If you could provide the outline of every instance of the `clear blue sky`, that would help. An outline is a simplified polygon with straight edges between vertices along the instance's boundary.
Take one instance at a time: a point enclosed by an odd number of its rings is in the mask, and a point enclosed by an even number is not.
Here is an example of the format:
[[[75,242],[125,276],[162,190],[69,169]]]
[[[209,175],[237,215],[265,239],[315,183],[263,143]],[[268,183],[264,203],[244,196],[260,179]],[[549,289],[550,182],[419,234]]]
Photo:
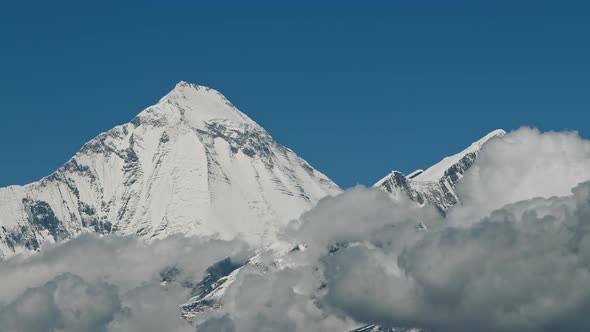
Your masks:
[[[575,129],[590,138],[590,8],[586,1],[432,1],[308,1],[289,6],[286,1],[268,1],[248,6],[228,1],[155,2],[97,2],[93,5],[64,1],[3,1],[0,5],[0,185],[24,184],[51,173],[73,155],[84,143],[99,133],[126,121],[161,97],[181,79],[213,87],[225,94],[233,103],[268,130],[282,144],[288,146],[344,188],[358,183],[370,185],[393,168],[407,172],[428,166],[444,156],[458,151],[474,140],[496,128],[512,129],[524,125],[548,129]]]

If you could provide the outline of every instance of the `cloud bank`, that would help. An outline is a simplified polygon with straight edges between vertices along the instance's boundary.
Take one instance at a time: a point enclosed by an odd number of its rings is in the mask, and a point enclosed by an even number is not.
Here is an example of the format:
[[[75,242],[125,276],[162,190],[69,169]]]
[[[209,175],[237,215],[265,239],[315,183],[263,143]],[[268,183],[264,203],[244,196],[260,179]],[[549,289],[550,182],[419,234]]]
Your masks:
[[[438,332],[457,331],[500,332],[564,330],[569,331],[590,331],[590,272],[590,185],[590,142],[571,132],[541,133],[535,129],[523,128],[486,144],[477,163],[465,175],[457,189],[461,201],[444,219],[433,209],[419,207],[410,200],[393,200],[380,190],[356,187],[338,196],[324,199],[313,209],[284,229],[281,235],[284,243],[277,247],[298,248],[286,254],[271,250],[260,253],[258,263],[244,266],[233,283],[227,286],[219,309],[203,312],[190,324],[180,318],[178,306],[190,297],[191,286],[202,277],[207,267],[227,256],[243,262],[253,253],[241,243],[177,237],[147,244],[130,238],[109,237],[101,239],[86,235],[28,258],[16,257],[0,264],[0,326],[15,331],[346,331],[365,324],[377,323],[384,326],[419,327]],[[161,283],[166,271],[175,271],[167,283]]]
[[[242,242],[179,237],[173,237],[148,243],[131,237],[99,237],[89,234],[85,234],[63,244],[44,250],[40,253],[29,257],[15,257],[0,264],[0,332],[71,331],[195,331],[194,327],[181,318],[179,305],[191,296],[192,287],[203,278],[206,268],[227,257],[240,261],[253,254]]]

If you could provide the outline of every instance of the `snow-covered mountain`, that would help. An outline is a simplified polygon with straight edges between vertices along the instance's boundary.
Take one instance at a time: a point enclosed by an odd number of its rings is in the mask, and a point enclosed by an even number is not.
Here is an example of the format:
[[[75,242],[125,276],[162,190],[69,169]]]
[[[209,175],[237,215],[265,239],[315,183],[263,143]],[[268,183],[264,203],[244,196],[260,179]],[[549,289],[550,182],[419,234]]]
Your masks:
[[[425,170],[420,169],[406,175],[398,171],[393,171],[389,174],[377,182],[374,186],[379,188],[389,193],[394,197],[401,195],[406,195],[421,205],[429,204],[438,208],[441,213],[445,214],[448,209],[460,201],[455,192],[455,187],[462,177],[466,170],[474,164],[482,147],[489,141],[494,138],[501,137],[507,133],[503,130],[499,129],[491,132],[472,144],[464,150],[452,156],[446,157],[438,163]]]
[[[38,250],[41,244],[63,240],[85,231],[104,233],[135,234],[146,238],[163,237],[174,233],[212,235],[227,239],[238,236],[254,244],[263,244],[272,240],[278,227],[297,217],[324,196],[340,192],[339,187],[290,150],[276,143],[265,130],[235,107],[221,93],[207,87],[181,82],[156,104],[147,108],[131,121],[101,134],[83,146],[79,152],[53,174],[29,185],[0,188],[0,252],[6,255],[19,251]]]
[[[209,235],[225,239],[238,237],[260,248],[274,242],[279,228],[313,206],[322,197],[339,193],[340,188],[289,149],[277,144],[264,129],[236,108],[222,95],[213,89],[185,82],[181,82],[156,104],[144,110],[130,122],[103,133],[84,145],[80,151],[64,165],[51,175],[29,185],[0,188],[0,257],[18,252],[39,250],[41,245],[68,239],[82,232],[96,232],[104,234],[138,235],[145,238],[161,238],[177,233],[192,235]],[[425,170],[418,170],[408,175],[393,171],[374,185],[395,197],[406,195],[419,204],[436,206],[443,214],[459,201],[454,189],[467,169],[474,164],[482,147],[490,140],[505,135],[504,130],[495,130],[456,155],[451,156]],[[275,243],[275,251],[263,251],[246,262],[236,263],[227,258],[209,267],[200,281],[186,286],[192,288],[190,299],[178,299],[183,317],[191,321],[204,312],[222,307],[227,287],[233,283],[245,264],[265,272],[284,268],[279,261],[295,249],[288,247],[278,250]],[[370,324],[354,331],[395,331],[420,332],[420,329],[384,328]],[[175,269],[171,268],[161,274],[163,284],[174,281]],[[267,264],[259,258],[263,255],[272,255]]]

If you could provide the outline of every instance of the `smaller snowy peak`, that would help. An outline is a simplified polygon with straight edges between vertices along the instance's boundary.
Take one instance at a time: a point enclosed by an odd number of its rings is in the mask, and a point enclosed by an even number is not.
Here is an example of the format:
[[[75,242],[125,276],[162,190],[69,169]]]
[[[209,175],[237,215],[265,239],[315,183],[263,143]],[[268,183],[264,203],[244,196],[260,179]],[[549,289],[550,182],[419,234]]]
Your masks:
[[[454,190],[466,171],[476,162],[479,152],[485,144],[494,138],[501,137],[507,133],[503,130],[499,129],[491,132],[475,142],[462,151],[452,156],[445,158],[438,163],[425,170],[419,169],[406,176],[402,173],[398,171],[393,171],[389,174],[377,182],[374,186],[380,188],[395,197],[400,193],[405,193],[411,199],[422,205],[427,203],[438,208],[443,215],[448,209],[459,202],[459,198],[456,194]]]
[[[473,143],[467,148],[456,154],[445,158],[438,163],[430,167],[419,174],[413,176],[412,179],[418,181],[431,182],[438,181],[443,177],[448,170],[458,163],[465,157],[470,154],[479,152],[485,143],[496,137],[503,137],[507,132],[501,129],[497,129],[489,133],[480,139]]]
[[[482,144],[486,142],[490,139],[496,137],[501,137],[505,135],[506,135],[507,132],[505,130],[501,129],[497,129],[489,133],[477,142],[482,142]]]

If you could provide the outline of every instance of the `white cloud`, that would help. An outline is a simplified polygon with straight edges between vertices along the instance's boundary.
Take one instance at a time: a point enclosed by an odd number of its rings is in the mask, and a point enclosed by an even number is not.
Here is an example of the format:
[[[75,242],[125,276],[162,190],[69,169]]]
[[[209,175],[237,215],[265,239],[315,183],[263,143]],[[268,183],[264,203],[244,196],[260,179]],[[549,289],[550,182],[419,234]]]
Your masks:
[[[29,257],[15,257],[0,264],[0,331],[48,331],[168,331],[175,332],[194,331],[194,327],[180,317],[179,305],[191,296],[191,287],[203,278],[206,268],[228,256],[240,261],[253,253],[242,243],[237,241],[221,241],[196,238],[174,237],[147,243],[130,237],[98,237],[87,234]],[[167,285],[161,286],[164,271],[174,271]]]
[[[568,195],[573,187],[582,182],[590,179],[590,141],[580,138],[576,132],[551,132],[541,133],[536,129],[522,128],[507,134],[501,139],[494,139],[484,146],[477,163],[467,172],[457,188],[458,195],[462,201],[462,206],[451,210],[448,218],[456,225],[477,221],[491,212],[507,204],[539,197],[561,196]]]
[[[576,188],[573,195],[566,198],[538,199],[519,203],[497,210],[489,217],[468,227],[439,227],[426,232],[399,252],[392,244],[370,245],[373,239],[366,239],[367,244],[343,248],[322,260],[328,291],[323,300],[337,312],[342,312],[361,321],[401,326],[419,326],[441,331],[537,331],[553,330],[584,331],[590,326],[590,321],[584,313],[590,309],[590,182]],[[540,215],[536,213],[537,208],[544,212]]]
[[[72,332],[82,331],[95,332],[105,331],[105,327],[113,318],[117,311],[121,310],[120,301],[116,287],[105,283],[89,284],[78,276],[69,273],[65,273],[56,277],[42,286],[28,289],[14,301],[0,310],[0,331],[23,331],[32,332],[55,331],[53,330]]]

